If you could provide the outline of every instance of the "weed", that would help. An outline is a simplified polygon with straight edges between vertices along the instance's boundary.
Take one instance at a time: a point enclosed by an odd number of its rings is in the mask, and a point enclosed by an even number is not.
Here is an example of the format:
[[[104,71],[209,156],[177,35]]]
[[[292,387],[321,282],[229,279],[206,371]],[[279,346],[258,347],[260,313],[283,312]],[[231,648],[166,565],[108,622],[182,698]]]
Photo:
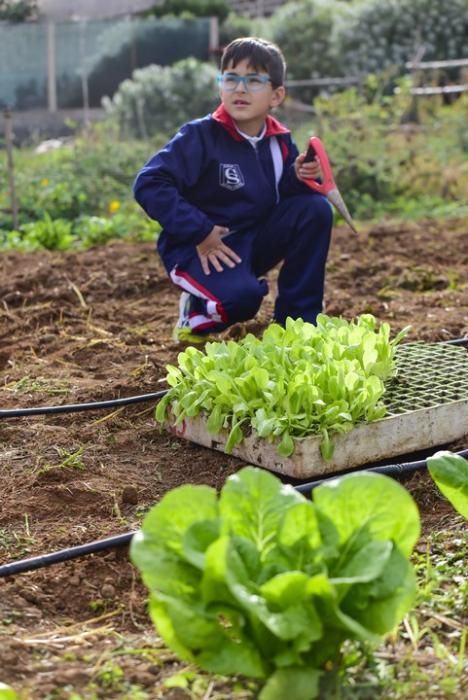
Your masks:
[[[106,611],[108,607],[108,602],[101,598],[96,599],[92,600],[88,603],[88,608],[94,613],[100,614]]]
[[[108,662],[96,673],[96,680],[103,688],[110,689],[119,689],[124,679],[124,673],[122,667],[115,663]]]
[[[461,539],[454,529],[461,518],[452,518],[451,527],[428,536],[425,552],[414,553],[413,559],[419,584],[418,602],[414,610],[406,617],[391,646],[387,644],[385,650],[379,652],[387,668],[381,679],[388,697],[397,700],[411,698],[437,698],[451,696],[461,691],[465,661],[465,651],[467,630],[462,621],[466,611],[466,598],[467,588],[466,579],[461,575],[467,549],[468,535]]]
[[[53,384],[48,380],[39,377],[35,378],[27,375],[20,379],[4,386],[3,389],[16,393],[25,393],[44,392],[50,395],[68,394],[70,390],[70,385],[65,382],[57,383]]]
[[[24,533],[4,528],[0,528],[0,551],[4,550],[7,559],[12,559],[24,556],[30,553],[31,547],[34,543],[34,539],[31,535],[29,529],[29,521],[27,527]]]
[[[459,291],[462,285],[460,281],[459,277],[457,273],[452,271],[447,271],[448,285],[448,289],[452,291]]]
[[[143,324],[142,324],[134,326],[130,326],[128,329],[129,332],[140,337],[147,335],[152,329],[151,325],[147,323]]]
[[[65,470],[73,470],[84,471],[86,468],[82,460],[82,456],[84,451],[84,447],[80,447],[73,451],[66,450],[62,448],[55,448],[59,456],[62,460],[59,464],[54,464],[47,462],[36,472],[38,476],[54,471]]]
[[[150,364],[148,356],[146,353],[144,357],[144,362],[138,366],[131,372],[131,376],[135,378],[138,378],[144,375],[148,368],[151,367],[151,362]]]

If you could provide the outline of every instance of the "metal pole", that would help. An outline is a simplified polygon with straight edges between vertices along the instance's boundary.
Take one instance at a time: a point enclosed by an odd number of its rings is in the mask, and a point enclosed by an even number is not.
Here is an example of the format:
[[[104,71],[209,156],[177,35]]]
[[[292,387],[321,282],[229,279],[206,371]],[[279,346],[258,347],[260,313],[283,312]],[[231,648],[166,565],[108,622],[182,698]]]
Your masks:
[[[7,167],[9,183],[11,207],[13,223],[13,227],[16,231],[18,228],[18,208],[16,194],[14,171],[13,149],[12,120],[11,112],[8,110],[4,110],[4,129],[7,160]]]
[[[56,74],[56,45],[55,24],[51,19],[47,23],[47,62],[48,84],[48,111],[52,113],[57,112],[57,97]]]
[[[89,114],[89,91],[88,78],[86,68],[86,32],[87,24],[86,19],[81,19],[79,27],[80,66],[82,94],[83,108],[83,120],[85,129],[88,129],[90,123]]]

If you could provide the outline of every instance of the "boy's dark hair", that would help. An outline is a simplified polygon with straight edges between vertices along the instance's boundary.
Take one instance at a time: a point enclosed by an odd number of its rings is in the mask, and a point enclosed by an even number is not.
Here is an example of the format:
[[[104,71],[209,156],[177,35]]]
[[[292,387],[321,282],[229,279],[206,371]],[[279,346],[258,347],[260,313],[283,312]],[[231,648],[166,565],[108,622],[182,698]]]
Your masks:
[[[231,63],[234,68],[240,62],[247,59],[250,65],[257,71],[263,70],[269,74],[274,88],[282,86],[284,82],[286,69],[286,63],[283,55],[278,46],[266,40],[254,37],[242,37],[234,40],[225,48],[221,58],[221,72],[224,72]]]

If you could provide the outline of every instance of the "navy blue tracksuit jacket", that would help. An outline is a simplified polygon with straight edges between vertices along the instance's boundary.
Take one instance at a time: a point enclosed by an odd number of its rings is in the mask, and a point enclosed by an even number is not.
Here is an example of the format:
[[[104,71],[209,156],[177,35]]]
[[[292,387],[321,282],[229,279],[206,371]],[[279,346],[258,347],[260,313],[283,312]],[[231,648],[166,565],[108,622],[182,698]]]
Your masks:
[[[278,280],[278,295],[275,306],[275,320],[281,323],[289,316],[313,322],[322,309],[324,274],[332,223],[332,212],[328,201],[298,180],[293,167],[298,151],[287,128],[271,116],[267,116],[264,137],[254,146],[239,133],[231,117],[221,105],[212,115],[186,123],[164,148],[153,156],[137,175],[134,185],[135,198],[150,217],[158,221],[163,228],[157,243],[159,253],[173,282],[193,295],[194,301],[189,323],[194,332],[215,331],[255,316],[268,289],[264,274],[283,260]],[[243,261],[239,265],[206,275],[202,270],[196,248],[216,225],[227,227],[230,233],[223,239],[224,243],[236,251]]]

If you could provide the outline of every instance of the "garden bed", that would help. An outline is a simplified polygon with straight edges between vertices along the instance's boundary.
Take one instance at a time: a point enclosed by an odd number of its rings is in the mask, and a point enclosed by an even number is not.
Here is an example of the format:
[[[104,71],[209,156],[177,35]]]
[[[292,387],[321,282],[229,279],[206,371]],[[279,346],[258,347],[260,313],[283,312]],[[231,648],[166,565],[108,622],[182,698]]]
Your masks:
[[[0,282],[0,404],[2,409],[101,400],[152,392],[164,389],[165,365],[176,361],[179,348],[170,337],[178,305],[178,293],[168,282],[150,244],[131,245],[122,242],[77,253],[2,254]],[[154,405],[145,403],[111,410],[0,420],[0,559],[1,563],[125,532],[138,527],[142,513],[168,489],[185,482],[219,486],[245,462],[160,431],[153,418]],[[92,698],[252,698],[250,687],[201,676],[182,675],[174,685],[191,687],[192,696],[184,687],[166,688],[163,680],[184,668],[154,635],[144,605],[146,594],[123,549],[0,580],[0,680],[24,691],[24,698]],[[365,312],[390,322],[394,333],[410,323],[413,329],[407,340],[438,341],[468,335],[468,232],[462,220],[417,222],[403,225],[381,224],[356,237],[343,226],[335,230],[328,264],[326,313],[350,318]],[[381,647],[380,658],[394,667],[394,675],[405,683],[415,663],[421,673],[401,696],[388,694],[383,697],[444,698],[444,679],[453,677],[450,659],[436,656],[429,632],[416,640],[403,630],[396,642]],[[455,561],[464,526],[423,473],[405,482],[421,508],[424,528],[421,553],[434,534],[445,530],[445,549]],[[460,626],[456,600],[452,609],[431,610],[431,626],[455,655],[456,639],[450,637]],[[271,315],[272,296],[267,298],[256,320],[246,325],[251,332],[260,333]],[[447,447],[454,450],[468,447],[465,437]],[[245,329],[237,326],[225,334],[237,338]]]

